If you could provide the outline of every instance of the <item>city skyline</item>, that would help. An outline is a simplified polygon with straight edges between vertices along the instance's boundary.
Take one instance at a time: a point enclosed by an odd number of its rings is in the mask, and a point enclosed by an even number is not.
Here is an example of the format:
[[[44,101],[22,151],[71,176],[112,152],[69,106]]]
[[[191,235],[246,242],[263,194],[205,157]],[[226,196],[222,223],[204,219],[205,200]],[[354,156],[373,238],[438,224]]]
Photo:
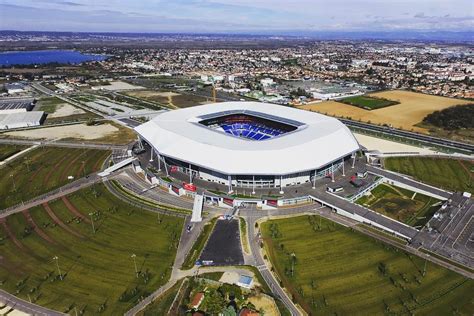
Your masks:
[[[232,1],[224,0],[181,0],[172,2],[147,0],[136,3],[129,1],[47,0],[36,1],[28,0],[15,1],[9,0],[0,0],[0,30],[39,31],[138,32],[241,33],[272,33],[276,34],[295,33],[309,34],[313,32],[365,32],[369,31],[388,32],[421,31],[425,32],[440,31],[457,31],[470,32],[474,26],[473,7],[471,1],[461,0],[450,1],[440,0],[426,0],[413,3],[409,1],[391,0],[321,1],[299,0],[295,1],[243,0]]]

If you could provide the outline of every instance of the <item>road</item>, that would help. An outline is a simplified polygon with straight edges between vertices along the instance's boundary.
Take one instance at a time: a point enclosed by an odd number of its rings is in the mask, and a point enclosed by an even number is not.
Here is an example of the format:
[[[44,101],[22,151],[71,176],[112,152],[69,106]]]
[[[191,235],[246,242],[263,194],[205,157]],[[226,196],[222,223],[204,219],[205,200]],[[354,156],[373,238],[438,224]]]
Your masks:
[[[461,150],[469,153],[470,154],[474,154],[474,145],[469,144],[450,140],[431,136],[397,129],[366,123],[345,119],[339,118],[338,119],[349,127],[354,127],[359,128],[373,132],[382,133],[392,136],[397,136],[422,142],[428,145],[438,145],[444,147]]]
[[[31,146],[35,145],[44,146],[63,147],[70,148],[84,148],[93,149],[110,150],[114,150],[127,149],[127,145],[119,145],[101,144],[82,142],[71,142],[50,140],[50,141],[33,140],[13,139],[0,138],[0,144],[4,144],[23,145]]]
[[[36,197],[33,199],[11,207],[6,209],[0,210],[0,218],[4,218],[8,216],[13,214],[22,212],[28,209],[59,198],[85,188],[94,184],[97,183],[114,178],[116,175],[111,175],[107,177],[101,177],[94,173],[94,174],[77,180],[68,184],[57,189]]]

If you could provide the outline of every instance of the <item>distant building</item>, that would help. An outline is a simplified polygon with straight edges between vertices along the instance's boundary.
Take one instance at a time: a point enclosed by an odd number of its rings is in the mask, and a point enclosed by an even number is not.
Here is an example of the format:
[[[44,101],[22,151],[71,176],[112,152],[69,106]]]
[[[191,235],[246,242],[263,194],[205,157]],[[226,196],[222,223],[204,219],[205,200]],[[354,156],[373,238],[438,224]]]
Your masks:
[[[5,88],[10,95],[17,94],[21,93],[26,92],[25,87],[23,84],[19,83],[13,83],[9,84],[5,84]]]
[[[18,128],[38,126],[42,124],[45,118],[45,113],[42,111],[35,111],[31,112],[14,113],[6,114],[0,114],[0,129],[13,129]]]
[[[33,109],[34,105],[34,99],[30,98],[2,98],[4,99],[0,99],[0,114],[25,113],[24,112],[30,111]]]

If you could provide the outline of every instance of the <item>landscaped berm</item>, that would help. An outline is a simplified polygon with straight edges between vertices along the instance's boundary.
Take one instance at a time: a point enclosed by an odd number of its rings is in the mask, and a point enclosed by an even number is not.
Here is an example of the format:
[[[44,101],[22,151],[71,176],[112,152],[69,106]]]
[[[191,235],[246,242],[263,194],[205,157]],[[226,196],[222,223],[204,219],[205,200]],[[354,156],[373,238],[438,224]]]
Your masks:
[[[14,159],[11,163],[0,167],[0,210],[29,200],[37,196],[48,192],[58,188],[74,180],[82,177],[101,169],[103,163],[107,156],[110,155],[110,151],[90,149],[82,149],[60,148],[45,147],[34,149],[23,156]]]
[[[474,175],[474,162],[467,160],[445,159],[425,157],[392,157],[384,159],[384,167],[390,170],[412,176],[416,179],[424,182],[428,184],[452,191],[467,192],[474,193],[473,187],[474,183],[473,179]]]
[[[303,216],[286,219],[272,220],[260,225],[269,257],[285,288],[289,290],[294,300],[312,315],[381,315],[385,314],[402,315],[472,315],[474,304],[472,297],[474,290],[474,282],[458,274],[392,247],[345,227],[315,216]]]
[[[97,185],[69,196],[8,217],[0,221],[0,288],[20,297],[46,307],[74,315],[121,315],[136,304],[140,298],[146,296],[158,288],[168,280],[183,224],[182,218],[162,215],[137,209],[116,199],[103,185]]]
[[[386,184],[380,184],[368,194],[358,199],[356,202],[372,210],[412,226],[422,226],[428,222],[436,211],[441,207],[441,201],[434,198],[405,189]]]

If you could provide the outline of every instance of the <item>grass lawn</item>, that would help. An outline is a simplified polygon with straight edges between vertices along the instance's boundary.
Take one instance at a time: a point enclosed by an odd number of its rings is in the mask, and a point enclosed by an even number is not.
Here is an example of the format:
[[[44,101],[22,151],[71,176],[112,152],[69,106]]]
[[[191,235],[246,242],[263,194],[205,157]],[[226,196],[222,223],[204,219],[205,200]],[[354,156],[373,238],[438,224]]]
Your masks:
[[[17,214],[9,216],[4,224],[0,223],[0,288],[25,299],[29,296],[33,302],[62,312],[73,314],[75,306],[79,315],[83,310],[85,315],[120,315],[136,304],[139,298],[147,295],[166,282],[169,277],[183,223],[181,218],[162,215],[159,222],[155,213],[137,209],[118,200],[101,185],[96,185],[95,188],[88,188],[68,196],[66,201],[62,200],[51,202],[47,207],[39,206],[29,210],[26,214]],[[93,232],[89,214],[93,212],[95,235]],[[61,280],[54,258],[56,255],[63,279]],[[135,259],[139,273],[137,278],[132,254],[136,255]],[[33,224],[39,228],[33,230]],[[47,212],[48,207],[53,214]]]
[[[386,99],[380,98],[371,97],[366,95],[362,95],[360,96],[355,96],[346,98],[339,100],[339,102],[350,105],[369,110],[373,110],[382,108],[387,107],[393,105],[399,104],[399,102]]]
[[[140,316],[168,315],[167,314],[172,304],[180,289],[182,283],[187,281],[183,279],[175,283],[172,287],[156,300],[149,305],[142,311],[137,314]]]
[[[29,146],[15,145],[11,145],[7,144],[9,145],[0,145],[0,161],[2,161],[10,157],[27,148]]]
[[[100,170],[103,162],[110,153],[109,151],[90,149],[81,149],[61,148],[46,147],[35,149],[3,166],[0,169],[0,210],[16,204],[32,199],[32,198],[60,187],[70,182],[67,176],[72,176],[76,179],[80,178],[89,173]]]
[[[43,111],[47,113],[54,113],[58,105],[66,103],[64,101],[56,97],[44,97],[39,100],[36,105],[36,109]]]
[[[474,162],[470,161],[439,158],[415,157],[392,157],[384,159],[384,165],[386,169],[412,176],[416,179],[429,184],[453,191],[465,191],[474,193],[473,182]]]
[[[425,261],[345,227],[323,219],[321,230],[318,228],[319,220],[318,216],[303,216],[269,221],[261,225],[266,248],[276,271],[280,277],[284,286],[291,292],[294,299],[309,313],[316,315],[372,315],[395,314],[440,315],[456,314],[461,315],[471,315],[474,308],[472,294],[474,290],[474,282],[439,266],[426,261],[426,273],[423,277]]]
[[[355,202],[372,210],[399,221],[412,226],[422,226],[427,223],[432,216],[440,207],[440,200],[401,188],[385,184],[381,184],[372,190],[370,196],[363,196]]]
[[[242,246],[244,252],[248,254],[250,253],[250,248],[247,233],[247,224],[244,218],[240,217],[239,220],[239,224]]]

